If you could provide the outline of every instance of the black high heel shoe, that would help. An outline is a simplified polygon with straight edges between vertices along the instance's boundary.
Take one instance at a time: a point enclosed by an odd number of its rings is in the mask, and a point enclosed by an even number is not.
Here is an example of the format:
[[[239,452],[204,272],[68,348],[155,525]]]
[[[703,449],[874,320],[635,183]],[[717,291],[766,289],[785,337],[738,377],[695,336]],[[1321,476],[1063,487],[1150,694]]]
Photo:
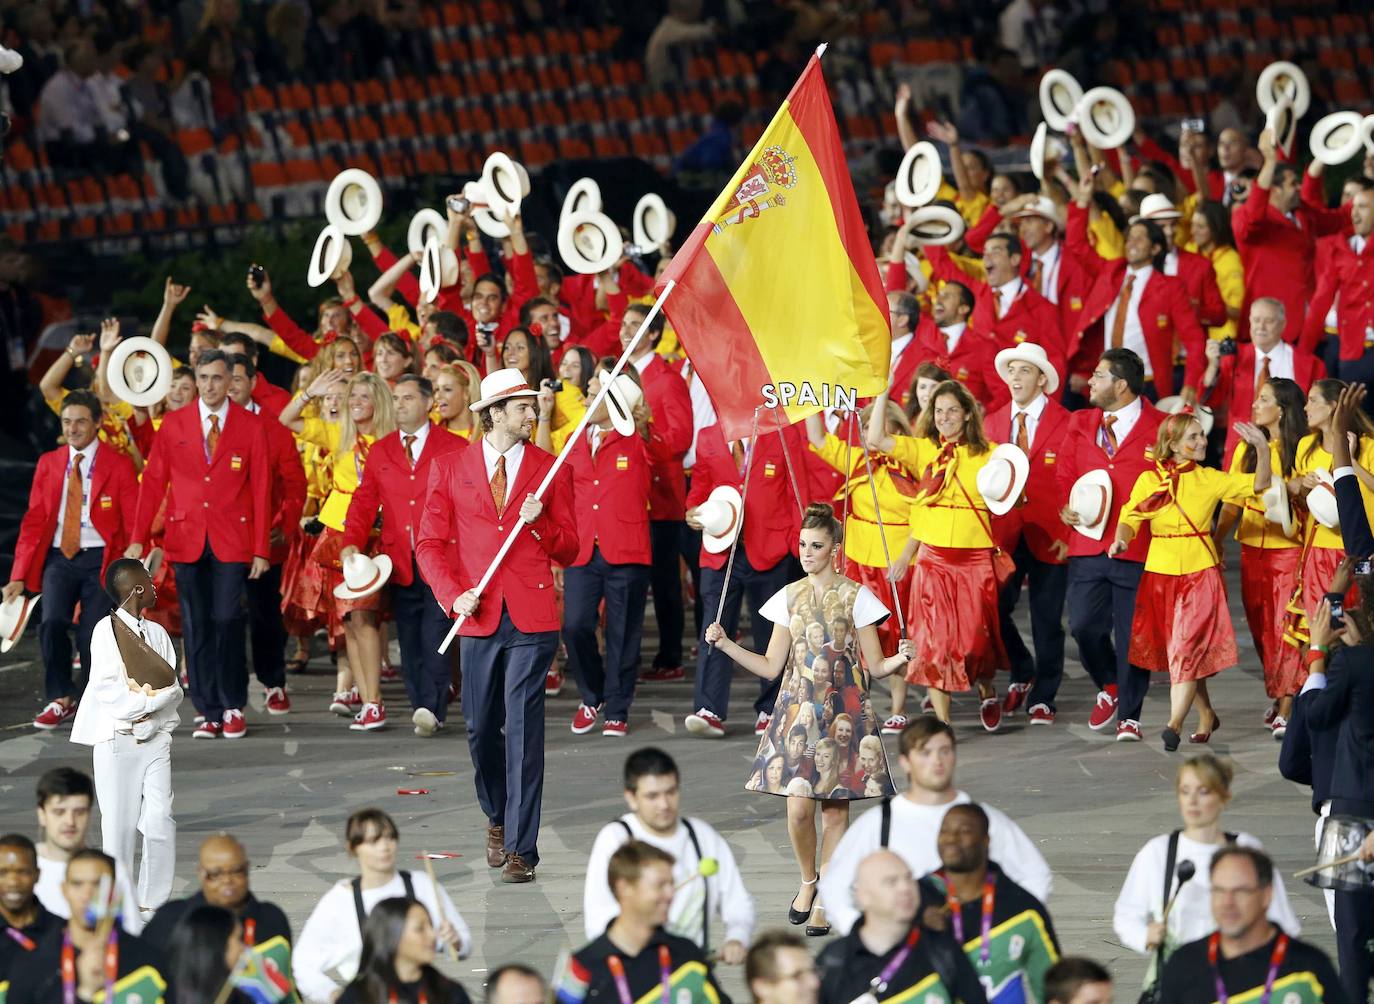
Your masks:
[[[811,911],[811,907],[804,911],[798,910],[795,905],[797,896],[795,896],[789,905],[788,914],[789,925],[798,926],[806,924],[810,917]],[[820,880],[819,876],[809,881],[804,881],[801,885],[806,886],[814,885]],[[813,905],[814,907],[815,894],[813,894]]]

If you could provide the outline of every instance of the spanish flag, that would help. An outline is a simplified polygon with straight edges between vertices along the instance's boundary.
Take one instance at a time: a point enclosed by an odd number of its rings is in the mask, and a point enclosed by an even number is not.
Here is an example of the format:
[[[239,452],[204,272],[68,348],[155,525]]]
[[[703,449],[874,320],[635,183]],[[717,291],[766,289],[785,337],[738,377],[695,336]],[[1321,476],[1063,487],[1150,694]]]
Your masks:
[[[888,384],[890,332],[886,297],[858,205],[820,63],[817,51],[750,155],[675,256],[659,282],[660,292],[670,280],[675,283],[663,307],[712,399],[727,440],[750,435],[757,407],[778,408],[790,424],[824,408],[881,392]],[[778,427],[774,417],[761,427]]]

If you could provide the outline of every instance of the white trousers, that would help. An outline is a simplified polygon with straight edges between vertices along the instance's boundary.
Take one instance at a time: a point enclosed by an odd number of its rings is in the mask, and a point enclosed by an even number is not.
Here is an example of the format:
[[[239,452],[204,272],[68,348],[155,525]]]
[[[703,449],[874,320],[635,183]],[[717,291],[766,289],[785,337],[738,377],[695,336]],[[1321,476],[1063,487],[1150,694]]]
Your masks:
[[[97,744],[93,750],[94,779],[102,824],[103,851],[115,858],[124,873],[133,877],[137,834],[143,835],[141,868],[136,886],[138,902],[124,906],[129,911],[156,909],[170,898],[174,878],[176,825],[174,820],[170,764],[171,734],[160,731],[145,743],[138,743],[132,735],[118,733],[110,740]]]

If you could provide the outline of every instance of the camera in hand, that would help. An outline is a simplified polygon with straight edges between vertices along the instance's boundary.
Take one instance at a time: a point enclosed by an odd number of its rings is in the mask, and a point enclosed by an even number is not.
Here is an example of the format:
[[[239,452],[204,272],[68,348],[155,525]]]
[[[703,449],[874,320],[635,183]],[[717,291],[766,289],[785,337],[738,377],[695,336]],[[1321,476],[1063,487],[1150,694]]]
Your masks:
[[[266,280],[267,274],[265,268],[258,264],[252,264],[249,270],[249,280],[255,288],[261,288]]]
[[[1199,134],[1205,134],[1206,130],[1206,124],[1202,118],[1190,118],[1183,120],[1181,125],[1182,131]]]
[[[1358,559],[1353,563],[1352,569],[1354,575],[1363,577],[1370,576],[1374,569],[1374,559],[1368,558]]]
[[[555,393],[559,393],[563,390],[564,382],[562,379],[554,379],[552,380],[546,381],[550,389]],[[1368,561],[1364,564],[1368,565]]]
[[[470,212],[472,205],[471,201],[461,196],[454,195],[447,198],[446,203],[447,208],[452,212],[458,215],[464,215]]]
[[[1344,614],[1343,599],[1337,596],[1332,596],[1329,600],[1329,604],[1331,615],[1331,626],[1333,630],[1338,631],[1343,629],[1345,625],[1343,619]]]
[[[1236,339],[1227,337],[1220,340],[1219,353],[1222,356],[1233,356],[1237,355],[1238,349]]]

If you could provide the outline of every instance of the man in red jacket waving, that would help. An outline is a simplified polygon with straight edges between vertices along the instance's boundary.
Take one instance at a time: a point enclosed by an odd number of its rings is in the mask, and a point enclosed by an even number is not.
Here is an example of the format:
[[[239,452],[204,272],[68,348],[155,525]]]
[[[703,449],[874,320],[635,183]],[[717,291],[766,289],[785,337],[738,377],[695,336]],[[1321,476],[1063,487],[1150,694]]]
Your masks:
[[[536,392],[517,369],[500,369],[482,379],[481,398],[470,406],[480,419],[482,438],[458,453],[437,459],[431,470],[429,492],[416,543],[416,557],[423,577],[444,609],[461,615],[462,702],[478,800],[488,819],[486,857],[489,868],[503,868],[502,881],[520,883],[534,880],[543,783],[544,676],[556,649],[560,626],[550,564],[569,565],[577,558],[579,542],[574,522],[570,471],[559,472],[541,501],[533,493],[555,462],[551,456],[528,442],[534,429]],[[476,585],[519,520],[526,524],[480,594]]]

